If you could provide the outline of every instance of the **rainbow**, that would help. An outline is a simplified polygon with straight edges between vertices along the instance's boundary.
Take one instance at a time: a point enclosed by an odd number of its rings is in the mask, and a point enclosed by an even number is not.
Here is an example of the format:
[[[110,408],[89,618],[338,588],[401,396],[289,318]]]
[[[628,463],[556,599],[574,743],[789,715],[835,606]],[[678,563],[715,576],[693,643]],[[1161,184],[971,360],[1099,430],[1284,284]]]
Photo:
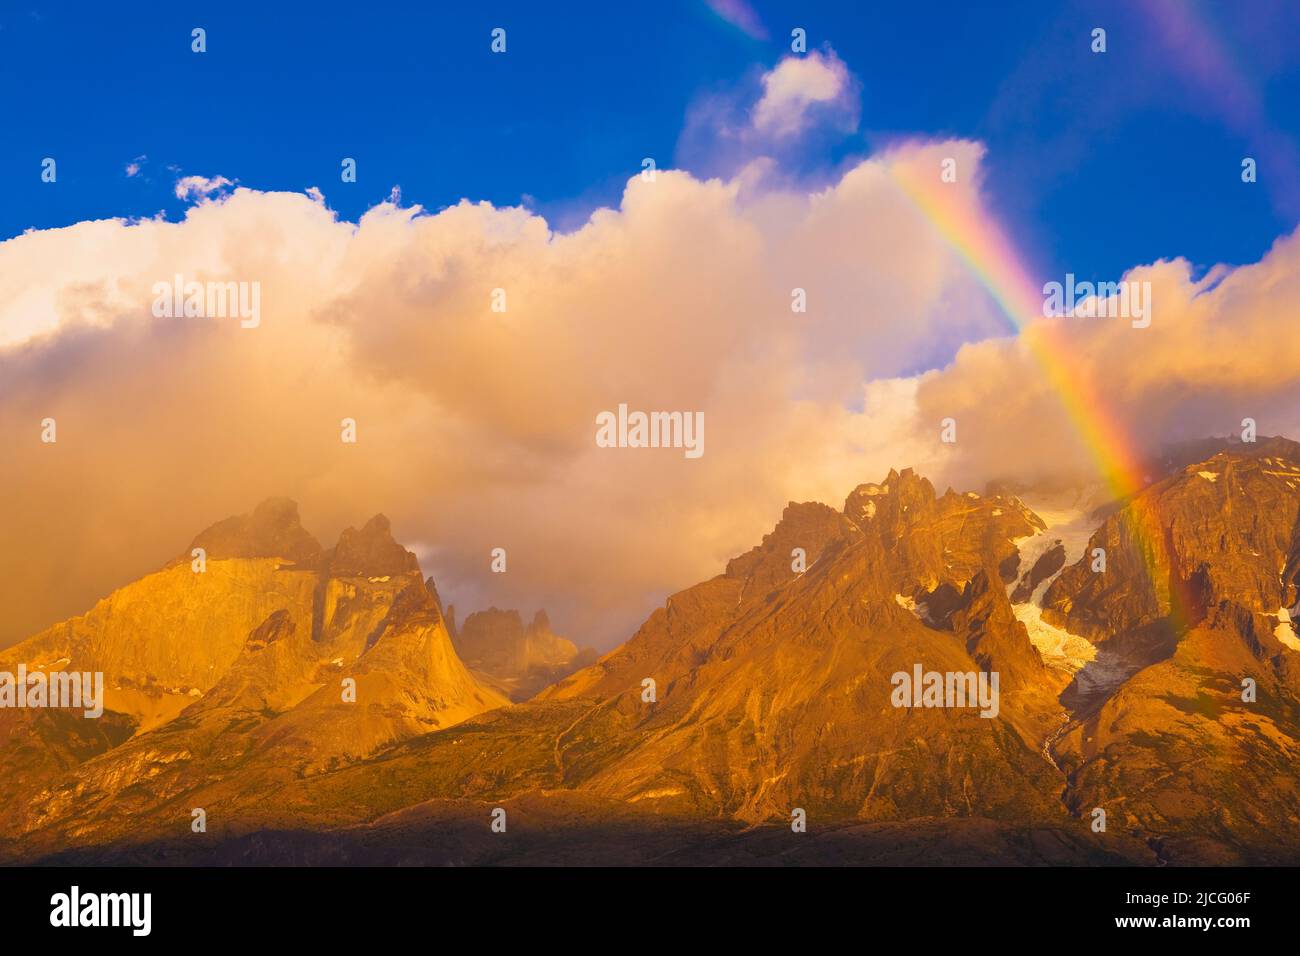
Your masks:
[[[1144,555],[1157,594],[1164,590],[1154,574],[1156,550],[1164,550],[1164,531],[1150,501],[1137,497],[1147,482],[1136,446],[1086,371],[1071,352],[1060,329],[1060,321],[1043,319],[1043,294],[1003,229],[970,192],[941,181],[937,165],[922,172],[915,163],[897,157],[884,160],[884,167],[895,185],[936,231],[993,298],[1012,329],[1040,367],[1115,499],[1128,502],[1128,529]],[[1169,586],[1171,616],[1177,624],[1190,620],[1190,598],[1177,587]]]

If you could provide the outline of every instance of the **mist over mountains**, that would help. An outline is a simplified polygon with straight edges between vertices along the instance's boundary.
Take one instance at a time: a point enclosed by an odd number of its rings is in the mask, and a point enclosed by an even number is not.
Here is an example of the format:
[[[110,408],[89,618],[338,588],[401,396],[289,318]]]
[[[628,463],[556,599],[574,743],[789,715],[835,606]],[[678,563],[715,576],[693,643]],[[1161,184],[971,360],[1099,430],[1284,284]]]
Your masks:
[[[0,669],[103,671],[106,711],[98,721],[57,709],[0,709],[3,859],[93,862],[483,862],[1274,863],[1300,860],[1296,755],[1300,744],[1300,642],[1291,623],[1300,602],[1300,445],[1278,438],[1256,443],[1198,442],[1152,461],[1152,483],[1126,501],[1066,483],[941,492],[910,468],[856,486],[840,506],[791,502],[762,542],[728,562],[723,572],[671,596],[623,644],[594,661],[552,630],[547,615],[488,609],[460,621],[380,514],[326,548],[303,529],[294,502],[275,498],[205,529],[171,562],[67,620],[0,653]],[[965,705],[901,706],[890,698],[896,675],[913,673],[998,676],[996,717]],[[497,809],[510,821],[504,833],[491,828]]]

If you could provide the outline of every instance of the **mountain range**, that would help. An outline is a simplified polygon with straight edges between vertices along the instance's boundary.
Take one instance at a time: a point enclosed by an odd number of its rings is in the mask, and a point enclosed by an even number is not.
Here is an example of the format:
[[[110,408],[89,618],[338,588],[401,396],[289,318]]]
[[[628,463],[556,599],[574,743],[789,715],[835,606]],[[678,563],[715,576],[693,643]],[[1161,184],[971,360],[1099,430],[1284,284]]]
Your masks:
[[[1094,486],[990,484],[983,492],[944,490],[907,468],[851,490],[841,507],[791,502],[763,540],[712,578],[670,596],[625,643],[599,658],[553,632],[546,614],[491,609],[456,619],[380,515],[326,549],[303,528],[294,502],[275,498],[202,531],[171,563],[107,596],[88,611],[0,652],[0,670],[93,671],[105,674],[104,716],[51,709],[0,709],[0,861],[10,862],[144,863],[1211,864],[1300,862],[1300,645],[1291,622],[1300,601],[1300,445],[1278,437],[1251,444],[1197,442],[1150,462],[1151,481],[1140,493],[1115,501]],[[899,674],[997,675],[997,713],[896,699]]]

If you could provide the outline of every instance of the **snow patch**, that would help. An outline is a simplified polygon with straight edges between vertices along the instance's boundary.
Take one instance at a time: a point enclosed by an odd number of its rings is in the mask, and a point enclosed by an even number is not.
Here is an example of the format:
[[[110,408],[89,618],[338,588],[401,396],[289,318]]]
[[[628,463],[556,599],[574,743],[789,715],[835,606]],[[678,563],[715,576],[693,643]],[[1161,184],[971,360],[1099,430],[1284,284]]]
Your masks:
[[[61,657],[49,663],[41,661],[35,661],[28,665],[28,671],[57,669],[61,669],[71,662],[70,657]]]
[[[1219,476],[1218,473],[1206,471],[1197,471],[1198,476],[1211,482],[1216,482]]]
[[[1021,562],[1016,580],[1007,585],[1008,596],[1030,572],[1039,559],[1059,544],[1066,552],[1062,569],[1038,583],[1027,602],[1013,605],[1013,613],[1026,627],[1031,641],[1047,664],[1074,673],[1090,664],[1089,673],[1097,669],[1098,650],[1090,641],[1042,620],[1044,595],[1063,570],[1083,559],[1089,541],[1098,524],[1091,516],[1091,494],[1084,490],[1068,501],[1052,501],[1036,504],[1026,501],[1025,506],[1040,517],[1046,526],[1045,530],[1014,540],[1021,556]]]
[[[685,793],[684,789],[679,787],[663,787],[648,790],[629,798],[629,802],[635,802],[646,799],[656,799],[675,796]]]
[[[895,601],[902,607],[927,624],[932,624],[929,614],[928,605],[922,603],[918,604],[913,598],[900,594],[895,594]]]
[[[1274,631],[1274,635],[1279,641],[1292,650],[1300,652],[1300,638],[1297,638],[1290,611],[1286,607],[1280,608],[1276,616],[1279,622]]]
[[[1026,502],[1026,507],[1043,520],[1047,528],[1034,534],[1013,540],[1022,558],[1017,579],[1008,585],[1007,592],[1011,593],[1022,578],[1029,573],[1039,558],[1060,543],[1065,553],[1063,569],[1076,563],[1085,555],[1089,540],[1100,523],[1091,518],[1091,509],[1085,502],[1086,495],[1080,495],[1076,500],[1063,506],[1055,502],[1043,505]],[[1029,601],[1041,607],[1042,597],[1060,572],[1041,582]]]
[[[1045,664],[1063,669],[1073,674],[1097,658],[1097,648],[1086,639],[1042,620],[1042,607],[1033,602],[1016,605],[1012,608],[1016,618],[1025,625],[1031,642],[1039,652]]]

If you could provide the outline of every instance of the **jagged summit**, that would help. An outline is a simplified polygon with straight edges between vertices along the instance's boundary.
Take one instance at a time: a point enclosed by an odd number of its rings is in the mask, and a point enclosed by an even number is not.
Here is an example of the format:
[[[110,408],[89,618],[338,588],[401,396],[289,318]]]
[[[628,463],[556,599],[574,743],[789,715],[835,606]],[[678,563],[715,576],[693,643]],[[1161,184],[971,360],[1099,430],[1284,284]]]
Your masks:
[[[671,595],[622,646],[593,661],[553,631],[548,615],[490,608],[468,616],[453,642],[437,591],[379,515],[311,564],[236,558],[213,562],[204,577],[179,564],[132,584],[86,614],[20,644],[17,659],[101,668],[118,679],[108,698],[112,731],[91,742],[0,712],[0,741],[66,737],[54,760],[32,762],[33,747],[0,748],[0,771],[23,781],[22,796],[0,811],[0,823],[27,855],[89,843],[118,846],[172,832],[174,806],[219,806],[245,830],[293,830],[304,846],[337,840],[337,827],[390,835],[415,855],[436,853],[451,829],[490,806],[533,807],[539,821],[688,820],[706,835],[733,826],[788,833],[791,807],[803,807],[817,827],[875,827],[891,849],[921,845],[940,863],[954,835],[972,823],[1022,860],[1234,862],[1299,860],[1296,758],[1300,751],[1300,640],[1291,621],[1300,609],[1300,463],[1279,443],[1268,452],[1216,449],[1101,513],[1087,498],[1036,513],[1005,486],[942,493],[910,468],[854,488],[841,511],[821,503],[789,503],[770,532],[717,575]],[[916,669],[1000,678],[997,712],[900,706],[891,696],[893,678]],[[280,504],[205,531],[220,548],[280,551],[298,517]],[[1092,833],[1087,814],[1100,805],[1111,814],[1106,834]],[[1191,595],[1191,615],[1172,614],[1172,592]],[[356,681],[357,704],[339,698],[343,679]],[[537,672],[549,687],[521,690]],[[1247,677],[1259,697],[1242,699]]]
[[[516,700],[526,699],[544,687],[566,676],[592,660],[594,652],[585,656],[573,642],[553,632],[547,612],[543,609],[536,611],[531,623],[525,626],[518,610],[502,610],[492,607],[487,610],[471,613],[452,635],[459,654],[477,674]]]
[[[247,514],[217,522],[194,539],[211,560],[193,565],[187,556],[114,592],[87,612],[0,652],[0,665],[103,672],[106,733],[79,739],[76,786],[102,793],[109,816],[116,812],[118,790],[135,785],[135,768],[150,766],[161,787],[194,788],[221,777],[236,758],[246,774],[289,771],[305,774],[357,760],[405,738],[450,726],[480,712],[508,704],[505,697],[475,679],[457,656],[436,603],[425,586],[416,559],[393,539],[388,519],[381,515],[341,535],[338,546],[325,553],[301,525],[295,503],[274,497]],[[0,738],[63,734],[55,712],[0,710]],[[13,826],[34,827],[59,804],[0,807],[0,817]],[[30,774],[20,749],[0,748],[0,774]]]
[[[1225,453],[1244,458],[1279,457],[1300,463],[1300,443],[1281,436],[1259,436],[1255,442],[1243,442],[1236,434],[1175,443],[1166,446],[1150,460],[1148,470],[1154,475],[1165,476],[1195,463],[1207,460],[1219,453]]]
[[[250,558],[282,558],[304,568],[321,567],[334,576],[376,577],[409,574],[419,570],[417,557],[394,540],[389,519],[384,514],[376,514],[359,529],[350,527],[344,530],[333,548],[326,550],[301,524],[297,503],[286,497],[272,497],[261,502],[252,512],[227,518],[212,525],[195,537],[190,547],[177,561],[190,562],[193,548],[203,548],[208,559]]]
[[[1110,515],[1095,532],[1088,549],[1104,548],[1112,575],[1096,575],[1082,562],[1065,570],[1046,594],[1045,617],[1072,630],[1101,640],[1152,626],[1179,611],[1187,627],[1204,618],[1211,608],[1228,600],[1253,614],[1276,617],[1279,609],[1296,605],[1300,580],[1300,459],[1242,451],[1239,446],[1188,465],[1144,490],[1131,505]],[[1157,531],[1138,534],[1133,529],[1157,522]]]
[[[301,524],[297,503],[286,497],[272,497],[263,501],[250,513],[227,518],[212,525],[196,536],[183,557],[188,563],[192,549],[203,548],[210,559],[233,558],[283,558],[305,565],[318,559],[322,550],[320,544]]]
[[[332,576],[371,576],[402,575],[420,571],[416,556],[396,542],[392,535],[389,519],[381,514],[376,514],[359,531],[350,527],[343,531],[336,546],[324,556],[324,564]]]

